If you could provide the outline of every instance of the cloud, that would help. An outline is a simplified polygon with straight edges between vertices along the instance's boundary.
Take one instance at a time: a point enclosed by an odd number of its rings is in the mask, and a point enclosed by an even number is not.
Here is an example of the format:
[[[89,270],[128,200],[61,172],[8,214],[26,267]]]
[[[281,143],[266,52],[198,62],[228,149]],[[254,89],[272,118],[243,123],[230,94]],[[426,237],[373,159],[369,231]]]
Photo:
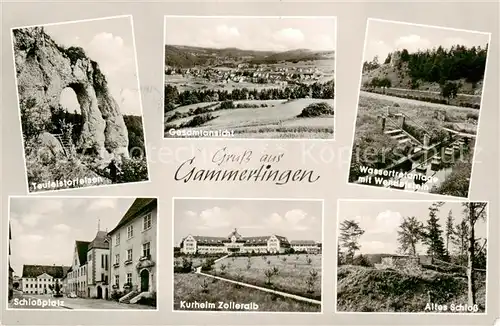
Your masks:
[[[283,216],[277,213],[273,213],[266,219],[266,223],[271,227],[283,229],[290,229],[298,231],[304,231],[309,229],[307,222],[313,221],[314,217],[309,215],[301,209],[293,209],[286,212]]]
[[[390,52],[393,52],[393,48],[385,43],[384,41],[378,40],[370,40],[366,46],[366,50],[364,56],[365,56],[364,60],[367,61],[372,61],[375,56],[379,57],[378,58],[379,62],[383,62],[387,56]]]
[[[294,28],[285,28],[273,33],[272,38],[276,41],[281,43],[290,44],[299,44],[303,42],[305,38],[305,37],[302,31],[298,29]]]
[[[32,234],[24,234],[26,235],[22,235],[18,238],[22,239],[28,243],[36,242],[40,242],[40,241],[44,240],[44,237],[40,235]]]
[[[185,215],[189,217],[193,217],[197,216],[196,212],[192,211],[187,211],[186,210]]]
[[[270,216],[266,221],[268,224],[273,225],[279,224],[283,222],[283,218],[278,213],[274,213],[270,215]]]
[[[329,51],[335,50],[336,48],[335,40],[332,36],[325,34],[318,34],[313,37],[312,42],[314,48],[318,50]]]
[[[108,208],[112,209],[116,208],[117,200],[113,198],[106,198],[104,199],[91,200],[91,201],[87,209],[89,211],[93,211],[97,210],[108,209]]]
[[[216,27],[216,34],[219,39],[224,39],[228,38],[237,37],[241,35],[236,27],[230,27],[226,25],[220,25]]]
[[[42,219],[43,215],[36,213],[27,213],[22,215],[22,222],[25,226],[34,227],[38,224],[39,220]]]
[[[203,223],[198,226],[204,228],[220,228],[227,227],[231,225],[230,218],[225,210],[221,209],[222,208],[215,206],[217,207],[210,208],[205,210],[200,213],[200,217]]]
[[[58,224],[53,226],[53,229],[58,232],[69,232],[71,229],[72,228],[65,224]]]
[[[299,223],[304,220],[307,215],[307,213],[302,210],[298,209],[294,209],[287,212],[286,211],[285,217],[284,215],[286,221],[294,225],[298,224]]]
[[[396,40],[394,45],[395,45],[397,49],[407,49],[409,53],[430,48],[432,44],[429,40],[418,35],[414,34],[409,34],[411,35],[403,36],[401,37]]]

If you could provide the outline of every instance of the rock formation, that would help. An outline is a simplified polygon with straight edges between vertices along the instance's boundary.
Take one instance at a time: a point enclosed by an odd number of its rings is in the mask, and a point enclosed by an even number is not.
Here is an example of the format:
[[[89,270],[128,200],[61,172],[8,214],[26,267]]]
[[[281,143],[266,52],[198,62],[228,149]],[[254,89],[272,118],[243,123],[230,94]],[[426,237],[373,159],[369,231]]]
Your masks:
[[[36,114],[31,115],[30,112],[21,112],[30,118],[36,116],[34,123],[41,126],[50,124],[51,114],[50,107],[55,107],[59,104],[61,92],[69,86],[75,93],[80,106],[83,120],[82,132],[76,146],[79,151],[95,153],[100,159],[109,160],[113,157],[117,159],[128,157],[128,133],[124,120],[117,103],[111,95],[107,85],[106,78],[100,70],[96,62],[87,57],[83,49],[76,47],[64,48],[56,43],[51,37],[44,32],[43,27],[32,27],[13,30],[13,41],[20,107],[28,100],[36,103],[28,110],[36,110]]]

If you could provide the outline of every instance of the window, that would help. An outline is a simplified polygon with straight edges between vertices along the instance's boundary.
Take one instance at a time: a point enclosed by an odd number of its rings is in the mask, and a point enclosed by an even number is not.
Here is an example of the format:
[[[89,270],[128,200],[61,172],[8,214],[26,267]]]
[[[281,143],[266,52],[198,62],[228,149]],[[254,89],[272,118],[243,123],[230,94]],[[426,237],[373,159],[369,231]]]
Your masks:
[[[117,233],[115,237],[116,246],[117,245],[121,244],[120,243],[120,233]]]
[[[104,266],[105,265],[104,267],[107,272],[109,263],[108,254],[105,254],[104,257],[104,264],[105,262]]]
[[[147,214],[149,215],[144,216],[143,221],[143,230],[149,230],[147,229],[151,228],[152,221],[151,214]]]
[[[127,260],[130,260],[128,261],[132,260],[133,256],[132,255],[132,249],[128,249],[130,250],[127,250]]]
[[[120,256],[121,255],[117,254],[115,256],[115,264],[119,264],[120,262]]]
[[[115,275],[115,285],[118,286],[119,286],[119,275]]]
[[[104,281],[104,273],[101,273],[101,281]]]
[[[142,252],[143,250],[142,256],[145,257],[149,257],[150,255],[150,242],[146,243],[144,243],[143,245]]]
[[[129,225],[127,228],[127,235],[128,239],[132,238],[133,236],[133,225]]]
[[[132,273],[127,273],[127,282],[128,284],[132,284]]]
[[[101,257],[101,268],[104,268],[104,254],[102,254]]]

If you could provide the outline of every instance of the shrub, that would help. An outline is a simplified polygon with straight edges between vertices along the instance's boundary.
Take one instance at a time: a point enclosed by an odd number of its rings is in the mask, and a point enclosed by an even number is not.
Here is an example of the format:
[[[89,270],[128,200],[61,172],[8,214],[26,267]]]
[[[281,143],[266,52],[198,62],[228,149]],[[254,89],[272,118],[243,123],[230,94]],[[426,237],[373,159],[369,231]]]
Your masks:
[[[156,292],[153,292],[151,296],[152,297],[143,297],[138,300],[137,304],[139,304],[151,306],[156,307],[157,303],[157,299]]]
[[[122,172],[120,182],[124,183],[142,181],[148,180],[148,174],[146,156],[141,159],[124,159],[120,168]]]
[[[237,107],[235,106],[233,101],[225,101],[221,103],[219,108],[222,110],[229,109],[233,109]]]
[[[79,47],[75,47],[73,46],[68,48],[63,52],[67,55],[66,56],[70,59],[70,62],[72,65],[76,63],[78,59],[83,59],[87,57],[85,52],[83,48]]]
[[[214,262],[215,264],[215,259],[211,258],[206,258],[201,267],[201,270],[204,271],[211,271],[213,268]]]
[[[355,257],[352,262],[353,265],[363,266],[364,267],[374,267],[374,266],[366,257],[361,254],[360,255]]]
[[[117,301],[124,295],[123,292],[116,290],[114,290],[111,294],[110,296],[112,300]]]
[[[182,128],[190,128],[200,126],[213,119],[217,118],[217,116],[213,116],[211,113],[207,113],[205,114],[196,116],[192,118],[192,119],[185,123],[180,126]]]
[[[322,102],[318,103],[313,103],[309,105],[305,108],[302,111],[297,117],[301,118],[302,117],[310,117],[327,116],[334,115],[334,110],[332,106],[325,102]]]
[[[185,257],[182,258],[182,263],[177,266],[174,266],[174,273],[189,273],[191,272],[193,267],[193,263],[192,260]],[[178,265],[178,261],[176,261],[177,263]]]

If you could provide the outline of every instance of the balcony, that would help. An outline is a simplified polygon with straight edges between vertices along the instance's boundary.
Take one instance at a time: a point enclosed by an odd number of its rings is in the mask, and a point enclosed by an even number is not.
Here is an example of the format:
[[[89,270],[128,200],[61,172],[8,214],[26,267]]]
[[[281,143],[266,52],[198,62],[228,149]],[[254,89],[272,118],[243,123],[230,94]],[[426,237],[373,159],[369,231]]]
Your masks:
[[[128,265],[132,263],[132,261],[130,258],[128,261],[127,259],[124,263],[124,265]]]
[[[114,268],[118,268],[120,264],[119,263],[119,262],[115,263],[113,265]]]
[[[150,260],[151,260],[151,255],[148,255],[140,257],[139,261]]]

